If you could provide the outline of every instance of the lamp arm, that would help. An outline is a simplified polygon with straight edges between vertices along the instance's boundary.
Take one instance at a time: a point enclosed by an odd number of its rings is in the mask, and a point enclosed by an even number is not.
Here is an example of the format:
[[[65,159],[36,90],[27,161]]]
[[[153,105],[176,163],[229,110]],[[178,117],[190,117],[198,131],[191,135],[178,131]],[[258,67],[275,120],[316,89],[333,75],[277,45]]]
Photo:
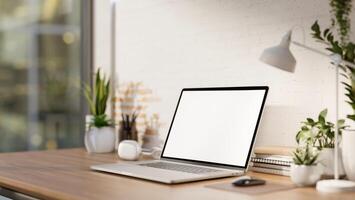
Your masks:
[[[338,64],[344,63],[345,64],[349,66],[354,69],[355,69],[355,64],[352,63],[342,59],[343,58],[338,58],[341,60],[338,60],[334,59],[334,57],[316,49],[305,45],[295,41],[293,41],[291,42],[295,45],[303,48],[318,54],[326,57],[329,58],[334,61]]]

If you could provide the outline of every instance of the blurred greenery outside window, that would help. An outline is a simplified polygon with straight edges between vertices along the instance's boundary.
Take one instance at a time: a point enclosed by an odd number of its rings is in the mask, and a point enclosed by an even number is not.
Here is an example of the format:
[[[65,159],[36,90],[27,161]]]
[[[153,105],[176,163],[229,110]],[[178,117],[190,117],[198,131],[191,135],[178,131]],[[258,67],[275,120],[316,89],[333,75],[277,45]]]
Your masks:
[[[65,148],[82,146],[83,114],[81,103],[82,99],[80,87],[83,81],[82,76],[82,47],[81,43],[82,9],[82,0],[0,0],[0,152]]]

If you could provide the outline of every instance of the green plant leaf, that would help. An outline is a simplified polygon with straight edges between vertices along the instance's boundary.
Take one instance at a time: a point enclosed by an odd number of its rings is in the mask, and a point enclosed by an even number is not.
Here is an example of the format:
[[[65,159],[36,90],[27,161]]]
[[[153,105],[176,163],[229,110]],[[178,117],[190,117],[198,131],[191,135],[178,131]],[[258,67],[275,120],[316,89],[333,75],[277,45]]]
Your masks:
[[[107,118],[107,115],[105,114],[101,115],[97,115],[93,116],[92,120],[90,124],[90,126],[93,126],[99,128],[103,127],[112,126],[112,120]]]
[[[88,102],[90,110],[90,113],[95,116],[102,116],[105,114],[110,88],[110,80],[107,80],[107,84],[106,81],[106,77],[101,75],[101,72],[100,67],[97,71],[94,83],[93,84],[92,89],[87,85],[84,86],[84,95]],[[101,117],[102,118],[98,118],[95,120],[99,120],[103,118]]]
[[[316,161],[318,157],[318,156],[319,155],[313,157],[313,159],[312,157],[308,163],[308,165],[313,165]]]
[[[338,119],[338,127],[342,127],[345,123],[345,120],[344,119],[340,119],[339,121]]]
[[[301,129],[303,131],[309,131],[311,129],[306,126],[302,126]]]
[[[302,164],[303,162],[302,161],[303,159],[296,153],[294,153],[295,160],[294,158],[295,162],[296,160],[295,164]]]
[[[355,114],[351,115],[347,115],[347,119],[348,118],[352,120],[355,121]]]
[[[299,145],[301,139],[301,135],[302,131],[299,131],[296,135],[296,141]]]
[[[308,123],[308,124],[312,126],[313,124],[314,126],[315,122],[312,118],[308,118],[306,119]]]
[[[313,30],[312,35],[313,37],[320,40],[323,40],[322,36],[321,38],[321,33],[320,28],[318,24],[318,21],[315,21],[313,25],[311,27],[312,32]]]
[[[328,34],[330,30],[328,27],[327,29],[325,29],[323,33],[323,37],[327,37]],[[318,25],[318,29],[320,33],[319,27]]]
[[[328,111],[329,110],[325,109],[321,111],[319,115],[319,116],[323,116],[321,117],[326,118]]]

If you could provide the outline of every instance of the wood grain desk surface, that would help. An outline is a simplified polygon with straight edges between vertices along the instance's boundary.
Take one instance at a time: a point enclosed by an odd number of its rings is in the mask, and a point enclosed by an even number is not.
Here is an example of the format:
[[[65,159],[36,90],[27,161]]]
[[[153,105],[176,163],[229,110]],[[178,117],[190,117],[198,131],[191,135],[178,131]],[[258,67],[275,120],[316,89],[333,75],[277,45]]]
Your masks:
[[[105,163],[120,162],[116,154],[89,154],[83,149],[69,149],[64,150],[12,153],[6,153],[0,154],[0,187],[11,189],[34,197],[45,199],[68,199],[73,200],[78,199],[101,199],[99,200],[127,199],[131,200],[138,199],[167,199],[171,200],[178,199],[202,199],[206,200],[213,199],[244,199],[256,199],[271,200],[284,199],[288,200],[338,199],[355,199],[355,193],[345,193],[327,194],[318,192],[313,188],[298,188],[290,190],[258,195],[247,195],[207,188],[204,186],[216,183],[231,182],[236,178],[227,178],[174,185],[166,185],[123,176],[113,175],[91,171],[88,167],[91,165]],[[249,173],[250,175],[273,181],[290,184],[289,178],[287,177],[257,173]]]

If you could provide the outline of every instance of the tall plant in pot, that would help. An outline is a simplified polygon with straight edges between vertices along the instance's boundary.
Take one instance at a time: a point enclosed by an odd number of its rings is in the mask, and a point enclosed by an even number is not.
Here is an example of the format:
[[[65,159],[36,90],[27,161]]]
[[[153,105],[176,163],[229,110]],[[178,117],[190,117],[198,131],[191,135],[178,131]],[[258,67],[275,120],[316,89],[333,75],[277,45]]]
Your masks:
[[[306,121],[302,122],[302,126],[300,131],[296,134],[296,140],[299,145],[308,145],[315,148],[320,152],[318,160],[324,167],[324,175],[329,177],[334,175],[334,146],[335,138],[334,123],[330,122],[326,120],[327,114],[327,109],[323,109],[319,114],[317,119],[307,118]],[[345,120],[338,120],[338,129],[340,134],[345,128],[344,124]],[[342,163],[340,161],[338,167],[340,175],[344,175],[344,171]],[[339,152],[340,156],[342,154]]]
[[[102,153],[113,152],[115,145],[115,131],[112,120],[106,115],[106,111],[107,101],[109,97],[110,91],[110,80],[106,80],[105,76],[101,76],[100,69],[98,69],[94,83],[92,89],[89,85],[85,85],[85,89],[84,93],[88,103],[90,111],[91,116],[89,122],[89,128],[85,134],[85,146],[88,152],[98,153]]]
[[[355,43],[349,41],[349,37],[351,21],[350,15],[352,10],[352,0],[330,0],[332,19],[332,27],[321,30],[316,20],[312,27],[312,36],[318,41],[326,45],[326,49],[332,53],[340,55],[342,59],[350,63],[355,64]],[[355,70],[350,66],[345,64],[345,65],[340,66],[343,71],[343,75],[347,81],[343,82],[346,92],[345,94],[347,99],[346,102],[351,106],[351,112],[347,116],[349,126],[343,131],[342,142],[342,155],[344,167],[347,176],[350,180],[355,181],[355,161],[352,154],[355,150]],[[338,38],[331,30],[336,27]]]

